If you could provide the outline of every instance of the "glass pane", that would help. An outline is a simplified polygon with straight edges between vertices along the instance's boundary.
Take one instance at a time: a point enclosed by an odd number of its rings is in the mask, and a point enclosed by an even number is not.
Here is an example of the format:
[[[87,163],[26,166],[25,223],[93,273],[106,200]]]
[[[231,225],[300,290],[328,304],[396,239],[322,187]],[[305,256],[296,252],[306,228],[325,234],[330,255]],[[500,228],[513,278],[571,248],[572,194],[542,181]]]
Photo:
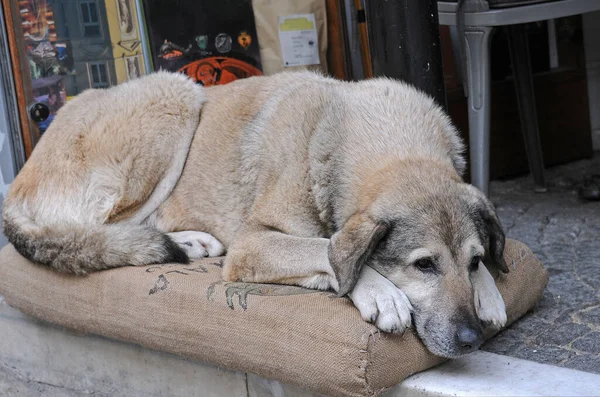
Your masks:
[[[89,25],[84,27],[84,36],[87,37],[98,37],[101,35],[100,26],[98,25]]]
[[[100,74],[100,82],[104,83],[108,83],[108,81],[106,65],[102,64],[103,65],[98,65],[98,67]]]
[[[25,84],[32,102],[44,102],[50,109],[50,118],[39,123],[30,122],[41,134],[47,129],[59,108],[76,95],[93,86],[106,86],[123,82],[140,76],[146,73],[143,57],[137,11],[134,0],[103,0],[82,2],[73,0],[10,0],[13,8],[18,11],[13,16],[15,30],[21,47],[20,51],[28,55],[21,70],[30,77],[31,85]]]
[[[98,17],[96,5],[95,3],[89,3],[90,17],[90,21],[96,23],[98,22]]]
[[[91,74],[92,84],[97,84],[101,81],[99,79],[98,66],[94,64],[90,65],[90,70]]]
[[[84,23],[89,23],[90,21],[89,7],[88,3],[82,3],[81,6],[82,19]]]

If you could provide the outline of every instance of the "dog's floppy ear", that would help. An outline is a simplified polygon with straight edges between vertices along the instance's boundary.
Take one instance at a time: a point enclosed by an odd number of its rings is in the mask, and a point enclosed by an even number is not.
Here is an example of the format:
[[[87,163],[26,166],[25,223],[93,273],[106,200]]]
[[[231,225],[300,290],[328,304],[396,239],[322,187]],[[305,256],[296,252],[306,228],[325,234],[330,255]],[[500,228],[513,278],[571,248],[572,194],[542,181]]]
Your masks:
[[[367,215],[361,213],[357,213],[350,217],[341,230],[335,233],[330,240],[329,249],[329,260],[334,272],[339,285],[338,295],[343,296],[350,292],[356,283],[363,265],[370,256],[376,247],[379,241],[387,234],[389,227],[386,223],[380,222],[376,222]]]
[[[491,264],[504,273],[508,273],[509,269],[504,259],[505,235],[492,203],[484,194],[473,186],[469,186],[469,194],[472,199],[472,212],[478,228],[483,231],[484,238],[487,242],[487,249],[485,261],[491,261]]]

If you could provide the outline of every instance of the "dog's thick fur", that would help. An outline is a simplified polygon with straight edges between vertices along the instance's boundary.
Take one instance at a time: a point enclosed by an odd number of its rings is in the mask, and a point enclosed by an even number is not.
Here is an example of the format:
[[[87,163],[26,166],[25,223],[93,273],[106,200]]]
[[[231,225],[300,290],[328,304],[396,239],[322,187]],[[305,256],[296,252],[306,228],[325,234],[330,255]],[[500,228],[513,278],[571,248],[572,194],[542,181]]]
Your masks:
[[[59,113],[12,186],[3,208],[4,233],[22,255],[59,270],[78,274],[125,265],[140,265],[173,261],[186,263],[189,258],[227,253],[222,276],[227,280],[293,284],[319,289],[333,289],[341,295],[349,294],[364,318],[385,331],[403,332],[413,318],[420,336],[431,351],[448,358],[472,351],[482,343],[481,321],[502,325],[507,321],[503,303],[487,268],[480,261],[507,272],[503,257],[504,235],[490,202],[478,190],[462,182],[460,175],[464,172],[463,146],[447,116],[429,97],[402,83],[384,78],[355,83],[342,82],[305,72],[246,79],[224,86],[203,89],[182,76],[161,72],[106,90],[89,90],[69,102]]]

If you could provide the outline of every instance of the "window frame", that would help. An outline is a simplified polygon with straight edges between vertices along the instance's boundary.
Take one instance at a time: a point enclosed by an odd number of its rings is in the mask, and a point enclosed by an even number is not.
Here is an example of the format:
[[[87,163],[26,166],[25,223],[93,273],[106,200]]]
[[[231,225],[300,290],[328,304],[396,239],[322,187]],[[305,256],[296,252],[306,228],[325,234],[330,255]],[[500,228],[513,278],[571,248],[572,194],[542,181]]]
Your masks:
[[[90,39],[94,39],[103,38],[104,34],[102,24],[102,19],[100,15],[100,9],[99,4],[97,0],[78,0],[78,12],[80,21],[81,31],[81,37]],[[92,3],[96,10],[96,22],[85,22],[83,12],[83,6],[86,5],[89,18],[91,19],[90,5],[92,5]],[[86,27],[91,27],[96,25],[98,28],[98,35],[90,36],[86,35]]]
[[[110,74],[110,70],[108,66],[108,62],[104,61],[94,61],[90,62],[86,62],[86,66],[88,75],[89,88],[106,88],[112,86],[111,78]],[[93,68],[97,68],[97,75],[100,80],[101,76],[100,68],[101,66],[105,68],[106,76],[106,82],[100,81],[99,80],[96,84],[93,77],[94,73]]]

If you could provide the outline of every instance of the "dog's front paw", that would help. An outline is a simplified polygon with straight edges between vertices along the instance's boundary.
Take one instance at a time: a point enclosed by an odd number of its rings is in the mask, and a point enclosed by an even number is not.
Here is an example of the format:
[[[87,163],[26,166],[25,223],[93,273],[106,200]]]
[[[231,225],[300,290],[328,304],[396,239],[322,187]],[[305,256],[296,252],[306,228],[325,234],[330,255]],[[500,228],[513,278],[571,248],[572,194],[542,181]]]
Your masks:
[[[190,259],[195,259],[205,257],[214,257],[222,255],[225,251],[224,246],[213,236],[207,233],[195,231],[184,231],[180,232],[168,233],[168,236],[184,250],[188,255]]]
[[[479,268],[474,276],[473,282],[474,294],[474,301],[477,315],[483,323],[492,324],[497,328],[505,327],[507,320],[506,309],[505,304],[492,276],[484,265],[480,264]]]
[[[411,313],[413,309],[406,295],[391,282],[379,273],[368,266],[364,266],[360,276],[353,290],[349,294],[349,296],[359,310],[363,319],[368,322],[374,323],[381,331],[402,334],[411,324]]]

